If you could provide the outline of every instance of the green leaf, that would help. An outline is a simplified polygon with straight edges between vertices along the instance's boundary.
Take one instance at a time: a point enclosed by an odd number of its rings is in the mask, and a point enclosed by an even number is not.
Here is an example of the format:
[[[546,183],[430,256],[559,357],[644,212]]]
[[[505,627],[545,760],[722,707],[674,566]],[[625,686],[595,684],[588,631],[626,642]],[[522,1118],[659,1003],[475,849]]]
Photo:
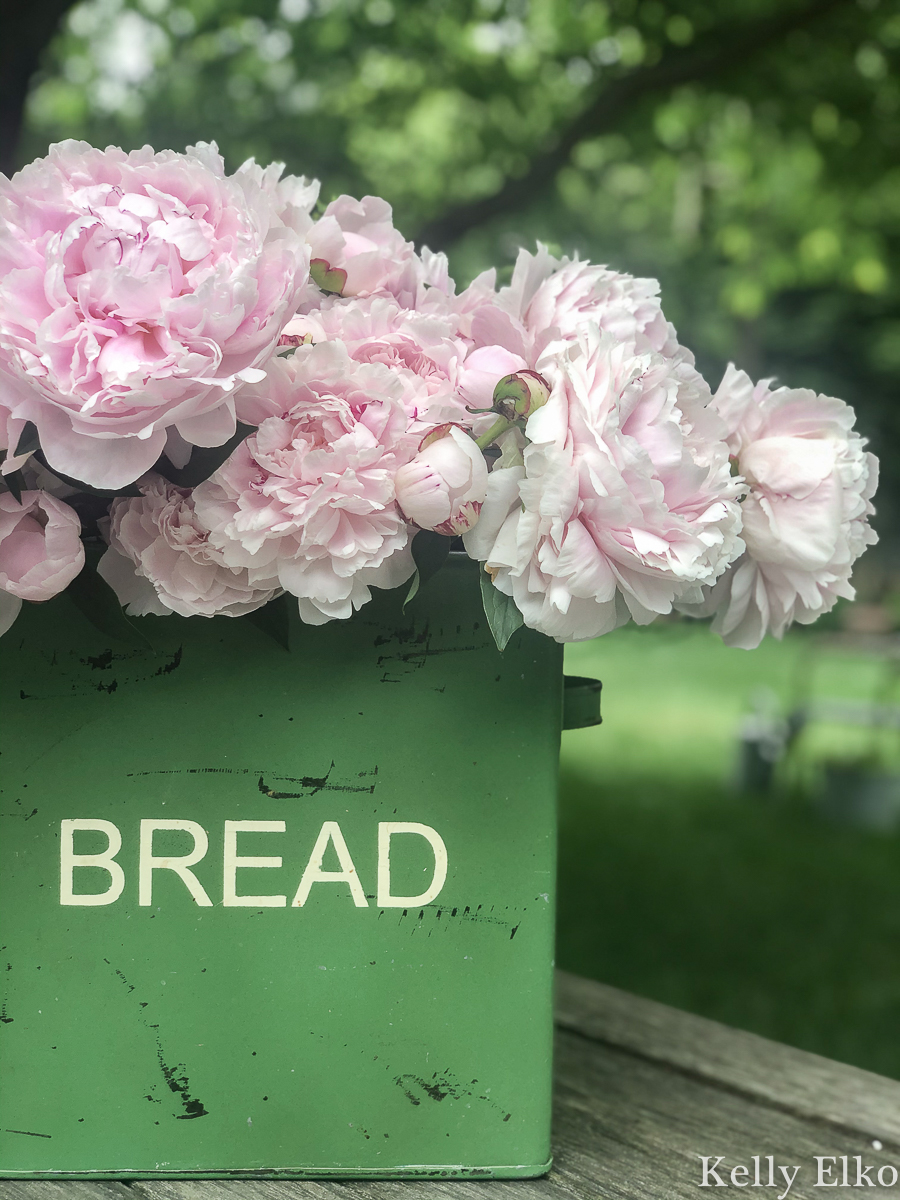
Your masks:
[[[246,614],[244,618],[252,623],[285,650],[290,651],[289,630],[290,626],[289,599],[285,593],[258,609]]]
[[[332,268],[326,259],[312,259],[310,263],[310,276],[317,286],[327,295],[342,295],[347,279],[347,272],[340,268]]]
[[[18,503],[22,505],[22,493],[26,488],[26,482],[21,471],[15,471],[3,476],[3,480],[10,492]]]
[[[106,489],[98,488],[62,473],[48,463],[42,451],[37,450],[33,452],[35,459],[58,479],[81,492],[91,495],[111,499],[117,497],[140,497],[142,494],[139,488],[133,483],[117,489]]]
[[[402,606],[402,612],[423,587],[443,565],[449,555],[452,539],[428,530],[421,530],[415,535],[412,545],[412,553],[416,566],[407,595]]]
[[[114,591],[97,573],[96,566],[105,550],[104,546],[89,544],[85,546],[86,556],[85,567],[66,589],[66,593],[92,625],[105,635],[136,648],[154,650],[152,643],[138,629],[122,608]]]
[[[17,457],[23,454],[31,454],[40,448],[38,432],[37,428],[32,422],[27,421],[24,426],[15,449],[13,456]]]
[[[222,445],[215,447],[195,447],[187,464],[182,468],[176,468],[164,457],[154,466],[155,470],[176,486],[187,488],[193,488],[208,479],[222,464],[248,435],[255,432],[255,427],[238,423],[235,434]]]
[[[494,585],[490,576],[482,564],[479,574],[484,611],[497,647],[502,653],[514,632],[524,624],[524,620],[513,599],[498,590]]]

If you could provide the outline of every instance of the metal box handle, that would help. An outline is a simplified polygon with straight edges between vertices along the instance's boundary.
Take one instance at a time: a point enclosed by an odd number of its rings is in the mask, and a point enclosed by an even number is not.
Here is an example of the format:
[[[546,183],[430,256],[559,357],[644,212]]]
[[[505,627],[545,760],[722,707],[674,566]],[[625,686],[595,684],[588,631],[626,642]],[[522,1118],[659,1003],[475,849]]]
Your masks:
[[[564,676],[563,722],[562,729],[567,730],[596,726],[602,722],[600,706],[602,684],[600,680],[587,677]]]

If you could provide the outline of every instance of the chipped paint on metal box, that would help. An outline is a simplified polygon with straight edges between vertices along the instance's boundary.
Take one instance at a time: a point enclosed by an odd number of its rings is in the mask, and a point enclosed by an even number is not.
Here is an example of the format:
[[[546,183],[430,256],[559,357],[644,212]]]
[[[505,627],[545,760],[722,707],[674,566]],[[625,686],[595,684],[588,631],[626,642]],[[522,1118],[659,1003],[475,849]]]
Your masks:
[[[454,559],[403,614],[397,594],[380,593],[351,620],[311,629],[291,618],[289,652],[248,619],[143,619],[152,650],[113,642],[85,620],[65,596],[27,609],[0,645],[4,738],[0,852],[2,1100],[0,1175],[25,1177],[280,1176],[533,1176],[549,1166],[555,800],[562,684],[560,646],[523,629],[500,656],[484,621],[473,564]]]

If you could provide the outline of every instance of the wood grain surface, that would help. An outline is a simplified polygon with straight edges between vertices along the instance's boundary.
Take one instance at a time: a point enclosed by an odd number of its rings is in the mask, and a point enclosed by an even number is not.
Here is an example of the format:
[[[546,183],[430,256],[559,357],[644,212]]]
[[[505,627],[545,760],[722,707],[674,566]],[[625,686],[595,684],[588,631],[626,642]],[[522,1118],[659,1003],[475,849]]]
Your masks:
[[[737,1197],[749,1185],[749,1195],[780,1200],[788,1186],[779,1169],[783,1165],[794,1178],[787,1195],[795,1200],[820,1200],[831,1193],[818,1183],[817,1156],[835,1157],[830,1178],[844,1197],[841,1156],[847,1156],[849,1194],[897,1198],[900,1186],[878,1186],[878,1169],[900,1166],[900,1084],[562,972],[558,978],[554,1168],[547,1178],[529,1181],[399,1181],[151,1180],[132,1183],[0,1180],[0,1200],[333,1200],[474,1200],[478,1197],[520,1200],[666,1200],[677,1197]],[[702,1188],[702,1155],[715,1162],[725,1188]],[[856,1185],[857,1155],[873,1185]],[[754,1186],[754,1155],[760,1158],[762,1193]],[[769,1186],[767,1156],[772,1156],[776,1187]],[[730,1177],[732,1167],[747,1166],[749,1174]]]

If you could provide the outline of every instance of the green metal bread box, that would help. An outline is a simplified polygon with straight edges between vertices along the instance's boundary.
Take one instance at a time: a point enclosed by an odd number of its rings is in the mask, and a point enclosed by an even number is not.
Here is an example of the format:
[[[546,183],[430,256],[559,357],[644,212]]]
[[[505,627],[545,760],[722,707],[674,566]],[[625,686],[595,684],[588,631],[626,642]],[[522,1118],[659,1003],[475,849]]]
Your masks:
[[[3,714],[2,871],[2,1099],[0,1175],[9,1177],[536,1176],[549,1167],[556,784],[563,690],[561,646],[523,629],[500,655],[481,613],[476,565],[455,555],[403,613],[397,593],[380,593],[350,621],[313,629],[291,620],[288,651],[250,619],[146,618],[137,623],[151,645],[137,648],[100,633],[65,596],[27,609],[1,643]],[[579,724],[591,719],[583,688],[575,705]]]

